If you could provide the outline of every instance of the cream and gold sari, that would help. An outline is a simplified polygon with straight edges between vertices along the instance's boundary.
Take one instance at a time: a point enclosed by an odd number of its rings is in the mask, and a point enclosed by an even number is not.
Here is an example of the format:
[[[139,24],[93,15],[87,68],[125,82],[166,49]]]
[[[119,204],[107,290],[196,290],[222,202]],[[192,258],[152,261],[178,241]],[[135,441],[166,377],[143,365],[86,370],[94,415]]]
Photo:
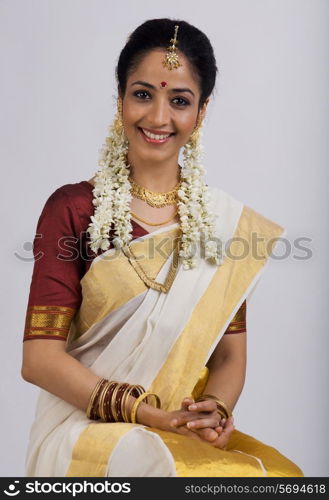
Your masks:
[[[123,253],[110,249],[95,259],[81,281],[83,300],[80,308],[72,323],[67,345],[68,352],[95,373],[108,379],[142,385],[145,389],[159,394],[163,410],[179,410],[183,398],[189,395],[196,396],[201,393],[207,381],[208,371],[206,364],[230,322],[245,299],[249,299],[267,263],[278,238],[284,235],[284,229],[234,198],[220,189],[210,187],[212,210],[218,214],[216,235],[229,249],[222,266],[213,265],[201,258],[197,267],[185,271],[181,265],[168,293],[161,293],[146,286],[133,269]],[[282,476],[303,476],[302,470],[273,448],[237,430],[233,432],[226,450],[216,448],[205,442],[138,424],[91,422],[82,411],[41,389],[34,423],[31,431],[26,470],[28,476],[67,476],[122,477],[151,476],[173,477]],[[147,274],[161,283],[165,281],[173,256],[173,242],[180,234],[179,224],[173,224],[131,241],[131,245]],[[256,252],[251,250],[255,233],[260,240]]]

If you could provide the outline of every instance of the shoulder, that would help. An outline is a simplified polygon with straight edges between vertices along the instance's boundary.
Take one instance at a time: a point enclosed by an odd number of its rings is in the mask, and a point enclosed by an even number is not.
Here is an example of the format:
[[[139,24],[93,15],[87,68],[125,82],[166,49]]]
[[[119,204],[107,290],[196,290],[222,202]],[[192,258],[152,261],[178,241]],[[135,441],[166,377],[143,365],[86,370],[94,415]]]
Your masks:
[[[48,197],[45,202],[39,218],[38,224],[43,226],[56,223],[56,226],[63,224],[70,227],[75,227],[80,230],[83,224],[85,225],[88,221],[88,219],[93,212],[93,206],[92,202],[93,198],[92,187],[88,182],[84,181],[77,183],[65,184],[55,189]]]
[[[92,189],[94,188],[86,181],[82,181],[77,183],[71,183],[63,185],[55,189],[49,196],[46,203],[60,204],[64,202],[65,204],[71,203],[75,205],[79,205],[82,203],[87,203],[92,200],[93,196]]]
[[[85,216],[88,217],[93,214],[93,187],[86,181],[82,181],[77,183],[72,183],[63,185],[55,189],[47,198],[43,208],[42,214],[46,214],[53,213],[59,215],[74,213],[80,218]]]

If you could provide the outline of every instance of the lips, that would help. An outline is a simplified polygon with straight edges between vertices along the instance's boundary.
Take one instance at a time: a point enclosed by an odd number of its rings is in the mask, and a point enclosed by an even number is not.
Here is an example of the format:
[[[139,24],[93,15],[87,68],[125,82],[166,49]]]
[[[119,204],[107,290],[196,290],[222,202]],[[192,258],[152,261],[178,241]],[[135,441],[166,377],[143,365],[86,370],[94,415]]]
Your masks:
[[[161,138],[158,138],[157,135],[150,132],[147,129],[143,129],[139,127],[138,128],[144,140],[149,143],[158,144],[163,144],[169,141],[170,139],[174,134],[172,132],[169,136]],[[164,134],[159,134],[160,137],[166,135]],[[145,133],[144,130],[147,132]],[[151,134],[151,138],[150,136]]]

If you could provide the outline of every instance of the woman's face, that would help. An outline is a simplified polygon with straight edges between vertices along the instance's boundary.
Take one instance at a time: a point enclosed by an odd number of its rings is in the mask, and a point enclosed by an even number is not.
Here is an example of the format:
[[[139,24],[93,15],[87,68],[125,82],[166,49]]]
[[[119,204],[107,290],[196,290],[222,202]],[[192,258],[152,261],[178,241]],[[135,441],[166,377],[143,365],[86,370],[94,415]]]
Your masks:
[[[162,65],[166,51],[162,49],[155,49],[148,53],[127,80],[126,92],[123,98],[123,121],[125,132],[129,142],[129,151],[144,161],[165,161],[173,157],[177,158],[180,148],[186,144],[196,124],[198,116],[198,105],[200,97],[200,92],[197,81],[191,71],[187,59],[178,51],[178,55],[182,66],[176,69],[170,70]],[[166,82],[166,86],[161,87],[161,82]],[[161,138],[162,135],[166,136],[170,134],[169,138]],[[149,133],[153,133],[156,137],[152,137]]]

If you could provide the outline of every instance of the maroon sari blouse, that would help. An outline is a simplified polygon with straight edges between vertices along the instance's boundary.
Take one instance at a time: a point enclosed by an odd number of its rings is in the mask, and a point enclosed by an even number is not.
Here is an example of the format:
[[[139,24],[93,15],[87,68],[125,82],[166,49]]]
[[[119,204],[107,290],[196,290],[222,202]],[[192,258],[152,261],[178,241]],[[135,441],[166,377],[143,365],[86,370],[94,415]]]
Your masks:
[[[89,247],[87,230],[91,216],[94,212],[93,199],[93,187],[87,180],[62,186],[53,192],[45,203],[37,224],[33,247],[34,261],[25,321],[25,327],[23,341],[37,338],[66,340],[72,319],[79,308],[82,300],[80,281],[89,268],[94,258],[102,252],[94,253]],[[224,334],[246,333],[246,301],[244,301]],[[132,234],[133,239],[149,233],[133,219],[131,221],[133,229]]]

